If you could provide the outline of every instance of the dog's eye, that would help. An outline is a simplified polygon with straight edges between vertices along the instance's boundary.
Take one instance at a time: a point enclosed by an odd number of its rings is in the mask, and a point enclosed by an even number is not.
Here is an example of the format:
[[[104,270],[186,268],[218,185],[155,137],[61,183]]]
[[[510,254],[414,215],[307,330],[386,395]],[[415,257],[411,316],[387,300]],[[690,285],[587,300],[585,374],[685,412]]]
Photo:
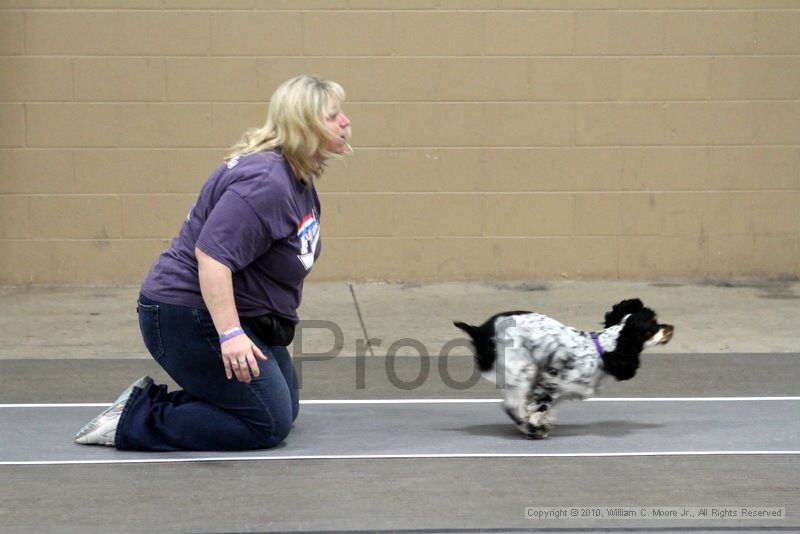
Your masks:
[[[551,375],[552,376],[557,376],[559,373],[560,372],[556,369],[551,367],[547,369],[547,373]]]

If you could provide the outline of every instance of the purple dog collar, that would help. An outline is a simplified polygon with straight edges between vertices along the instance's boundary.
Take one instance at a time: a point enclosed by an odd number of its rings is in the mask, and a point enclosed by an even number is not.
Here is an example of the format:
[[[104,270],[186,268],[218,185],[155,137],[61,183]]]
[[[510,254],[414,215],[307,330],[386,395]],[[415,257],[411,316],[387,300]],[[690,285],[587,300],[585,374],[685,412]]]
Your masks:
[[[604,352],[604,351],[598,340],[599,334],[593,332],[592,334],[591,332],[591,337],[600,356],[603,356]]]

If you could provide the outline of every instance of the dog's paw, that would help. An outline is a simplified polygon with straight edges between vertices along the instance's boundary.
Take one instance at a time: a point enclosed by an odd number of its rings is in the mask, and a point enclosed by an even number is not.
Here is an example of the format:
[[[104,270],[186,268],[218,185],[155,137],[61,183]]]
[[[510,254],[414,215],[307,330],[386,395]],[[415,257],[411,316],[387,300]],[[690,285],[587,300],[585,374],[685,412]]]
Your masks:
[[[519,426],[520,431],[529,439],[545,439],[549,437],[552,427],[548,425],[538,426],[528,423]]]
[[[530,411],[526,413],[524,424],[517,425],[523,434],[530,439],[544,439],[549,436],[552,426],[552,421],[549,413],[546,411]]]
[[[534,427],[549,426],[550,420],[549,415],[546,409],[545,410],[527,411],[524,419],[526,423]]]

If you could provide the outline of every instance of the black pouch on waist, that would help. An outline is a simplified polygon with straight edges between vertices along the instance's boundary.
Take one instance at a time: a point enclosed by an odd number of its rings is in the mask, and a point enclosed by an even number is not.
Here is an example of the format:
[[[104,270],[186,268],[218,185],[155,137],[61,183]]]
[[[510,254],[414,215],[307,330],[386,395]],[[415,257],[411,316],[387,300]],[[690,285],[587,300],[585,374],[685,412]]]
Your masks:
[[[295,330],[295,325],[290,321],[280,317],[270,314],[253,317],[244,317],[240,318],[242,323],[253,329],[256,334],[262,341],[268,345],[277,346],[288,346],[293,341]]]

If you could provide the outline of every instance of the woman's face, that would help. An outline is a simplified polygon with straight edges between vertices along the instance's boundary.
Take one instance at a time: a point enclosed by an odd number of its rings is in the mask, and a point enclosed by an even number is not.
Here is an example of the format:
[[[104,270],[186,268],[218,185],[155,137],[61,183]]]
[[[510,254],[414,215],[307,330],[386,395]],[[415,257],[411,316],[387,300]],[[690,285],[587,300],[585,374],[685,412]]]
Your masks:
[[[327,142],[325,147],[327,151],[337,154],[344,154],[347,150],[351,132],[349,119],[342,111],[339,102],[331,102],[326,109],[324,120],[325,124],[336,138]]]

